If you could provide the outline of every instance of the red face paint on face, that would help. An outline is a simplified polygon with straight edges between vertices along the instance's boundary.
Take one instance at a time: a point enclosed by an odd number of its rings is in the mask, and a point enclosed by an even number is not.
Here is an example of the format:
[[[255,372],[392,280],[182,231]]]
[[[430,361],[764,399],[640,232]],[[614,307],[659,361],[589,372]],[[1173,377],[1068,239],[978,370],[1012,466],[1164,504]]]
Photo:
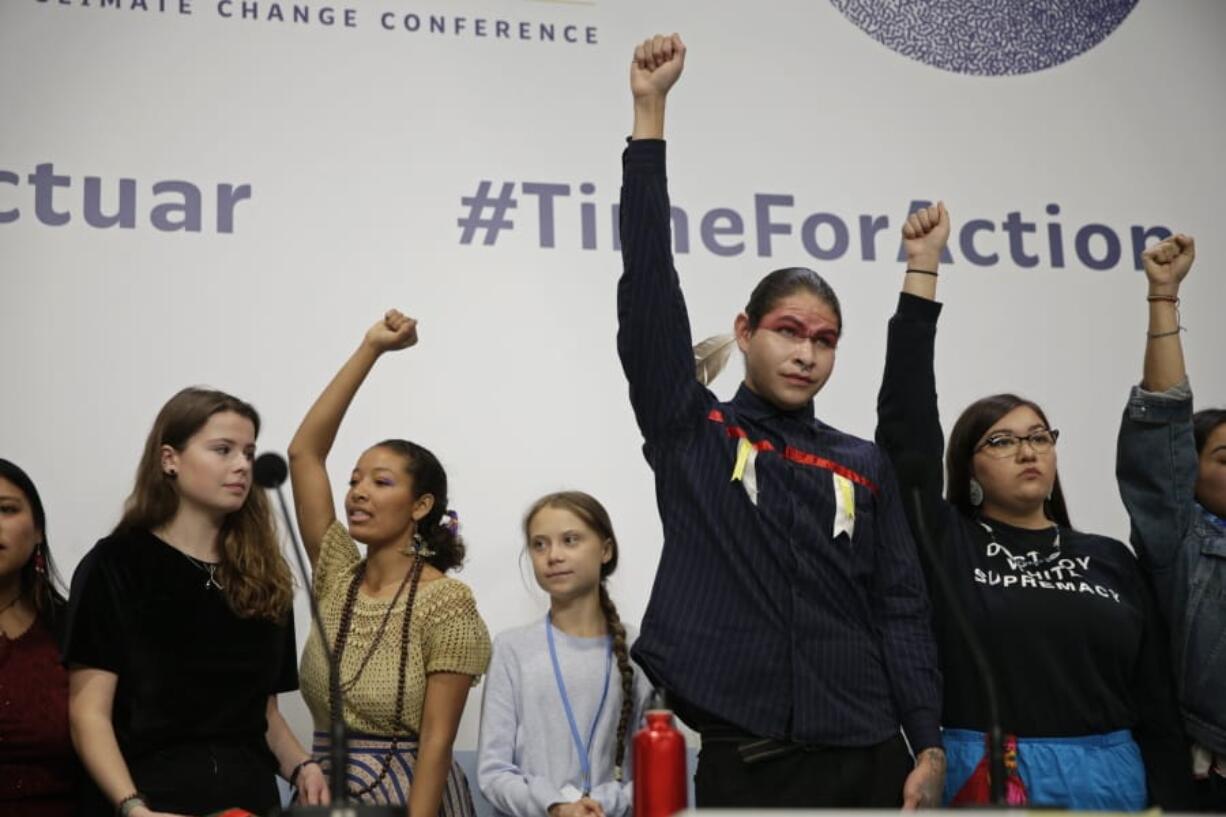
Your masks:
[[[748,327],[748,319],[743,315],[738,318],[736,327],[739,345],[746,357],[746,383],[754,392],[783,409],[794,410],[809,404],[830,376],[840,332],[840,324],[834,310],[822,299],[807,291],[799,291],[778,301],[753,330]]]
[[[776,309],[764,316],[759,325],[759,329],[764,329],[778,333],[789,339],[817,344],[830,348],[836,348],[839,337],[837,324],[828,321],[822,316],[803,313],[793,309]]]

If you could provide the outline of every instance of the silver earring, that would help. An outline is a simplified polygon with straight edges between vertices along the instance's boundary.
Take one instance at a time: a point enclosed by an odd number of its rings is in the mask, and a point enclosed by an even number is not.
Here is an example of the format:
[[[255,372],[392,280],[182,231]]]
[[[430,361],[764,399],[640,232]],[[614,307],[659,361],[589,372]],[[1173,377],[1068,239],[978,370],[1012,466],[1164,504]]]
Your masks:
[[[984,497],[982,486],[976,479],[971,478],[969,482],[969,500],[972,506],[978,507],[983,503]]]

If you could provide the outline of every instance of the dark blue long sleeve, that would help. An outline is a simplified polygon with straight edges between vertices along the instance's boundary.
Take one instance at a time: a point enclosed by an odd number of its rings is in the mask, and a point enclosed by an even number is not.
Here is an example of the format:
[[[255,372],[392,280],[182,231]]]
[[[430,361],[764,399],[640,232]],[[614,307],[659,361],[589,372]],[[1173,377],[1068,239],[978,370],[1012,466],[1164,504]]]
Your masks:
[[[940,677],[923,578],[891,468],[877,446],[828,427],[814,416],[812,404],[798,411],[782,411],[742,386],[732,401],[721,403],[695,380],[688,315],[672,258],[664,142],[632,141],[624,154],[621,223],[624,271],[618,287],[618,349],[655,481],[665,540],[661,560],[634,656],[654,680],[691,706],[754,735],[827,746],[868,746],[887,740],[903,726],[915,751],[940,744]],[[851,532],[835,528],[840,494],[850,497],[855,524]],[[753,450],[748,462],[756,491],[734,476],[738,450]]]

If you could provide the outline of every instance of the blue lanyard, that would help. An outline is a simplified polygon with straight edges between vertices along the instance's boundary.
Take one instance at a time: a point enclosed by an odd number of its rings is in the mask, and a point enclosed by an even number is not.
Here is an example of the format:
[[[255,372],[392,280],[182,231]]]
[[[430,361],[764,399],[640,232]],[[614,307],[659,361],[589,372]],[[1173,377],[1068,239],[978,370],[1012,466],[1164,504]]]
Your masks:
[[[590,795],[592,778],[590,752],[597,726],[607,698],[612,657],[612,645],[611,640],[607,651],[601,699],[591,725],[586,747],[582,740],[568,696],[558,659],[552,628],[551,612],[546,615],[545,625],[550,656],[557,686],[568,721],[572,739],[578,754],[583,778],[583,796]]]

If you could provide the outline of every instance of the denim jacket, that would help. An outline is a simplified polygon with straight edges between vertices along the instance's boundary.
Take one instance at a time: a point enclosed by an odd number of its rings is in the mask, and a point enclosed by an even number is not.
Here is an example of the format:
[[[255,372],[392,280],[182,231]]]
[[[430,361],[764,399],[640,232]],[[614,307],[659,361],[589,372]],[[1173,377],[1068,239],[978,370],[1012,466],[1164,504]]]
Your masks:
[[[1226,531],[1210,518],[1194,497],[1199,462],[1192,427],[1192,395],[1186,381],[1165,392],[1153,393],[1134,386],[1124,413],[1118,439],[1116,472],[1121,495],[1131,519],[1131,539],[1152,581],[1170,630],[1171,649],[1184,724],[1190,738],[1219,754],[1226,754]]]

